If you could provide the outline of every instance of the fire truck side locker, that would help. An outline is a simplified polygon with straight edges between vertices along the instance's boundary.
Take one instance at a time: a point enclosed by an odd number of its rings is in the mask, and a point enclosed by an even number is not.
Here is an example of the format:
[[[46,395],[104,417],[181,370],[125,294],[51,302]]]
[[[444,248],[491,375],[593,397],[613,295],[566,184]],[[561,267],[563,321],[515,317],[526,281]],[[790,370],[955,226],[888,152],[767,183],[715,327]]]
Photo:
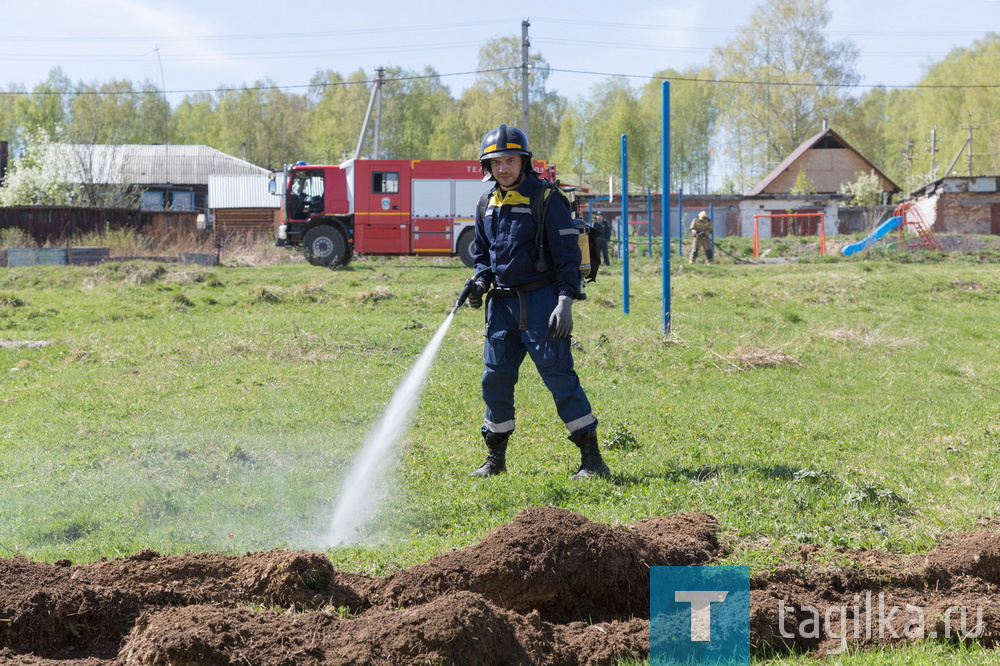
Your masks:
[[[354,165],[355,208],[354,227],[354,247],[357,252],[381,255],[410,254],[410,162],[394,160],[355,160]]]

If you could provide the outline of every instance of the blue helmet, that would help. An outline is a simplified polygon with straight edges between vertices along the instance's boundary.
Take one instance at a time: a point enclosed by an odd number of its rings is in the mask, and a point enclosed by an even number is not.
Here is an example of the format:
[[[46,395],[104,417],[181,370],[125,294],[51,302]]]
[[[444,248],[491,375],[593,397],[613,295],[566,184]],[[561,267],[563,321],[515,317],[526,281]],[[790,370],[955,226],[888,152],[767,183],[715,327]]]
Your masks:
[[[517,127],[510,127],[505,124],[501,124],[486,134],[482,142],[480,160],[484,174],[484,180],[489,180],[493,178],[489,165],[490,159],[511,155],[521,155],[525,157],[524,164],[525,171],[531,171],[531,160],[532,154],[529,148],[528,139],[525,133]]]

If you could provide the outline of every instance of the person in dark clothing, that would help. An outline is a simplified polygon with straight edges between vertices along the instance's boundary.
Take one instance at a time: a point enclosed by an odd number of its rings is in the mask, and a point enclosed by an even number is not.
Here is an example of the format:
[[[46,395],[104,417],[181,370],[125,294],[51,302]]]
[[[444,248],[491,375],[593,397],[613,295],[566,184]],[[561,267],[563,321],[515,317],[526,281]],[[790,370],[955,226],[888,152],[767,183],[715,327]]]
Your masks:
[[[549,198],[544,221],[544,239],[541,257],[536,240],[536,225],[530,204],[531,194],[544,185],[532,168],[527,136],[520,129],[502,124],[484,137],[480,158],[485,180],[496,180],[485,210],[477,211],[474,254],[476,277],[468,303],[473,307],[482,307],[485,295],[487,312],[482,393],[486,409],[482,433],[488,452],[485,462],[471,474],[484,477],[504,473],[508,440],[515,429],[514,390],[525,355],[530,356],[555,402],[556,410],[581,453],[581,463],[574,480],[609,474],[599,449],[596,430],[599,425],[573,366],[570,338],[573,326],[572,303],[583,296],[580,267],[579,230],[573,223],[568,200],[559,190],[546,190]]]
[[[605,219],[602,213],[599,212],[595,214],[594,222],[591,226],[596,235],[596,240],[601,254],[603,265],[610,265],[608,244],[610,239],[610,225]]]

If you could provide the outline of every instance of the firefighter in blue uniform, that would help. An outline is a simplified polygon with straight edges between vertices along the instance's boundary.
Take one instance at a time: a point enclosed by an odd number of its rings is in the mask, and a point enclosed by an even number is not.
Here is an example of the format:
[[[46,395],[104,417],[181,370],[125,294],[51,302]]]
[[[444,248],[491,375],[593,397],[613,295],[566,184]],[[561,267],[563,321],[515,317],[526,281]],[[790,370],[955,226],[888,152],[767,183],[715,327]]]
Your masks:
[[[606,475],[610,472],[599,451],[596,429],[598,422],[573,367],[570,339],[573,325],[571,308],[574,299],[581,298],[582,280],[580,269],[579,229],[573,224],[568,199],[558,190],[550,191],[544,222],[544,238],[539,251],[530,201],[533,192],[544,185],[532,169],[527,136],[520,129],[502,124],[484,137],[480,157],[485,179],[497,181],[484,210],[476,214],[474,261],[477,275],[469,300],[471,307],[481,307],[486,296],[486,333],[482,395],[486,406],[485,422],[481,430],[488,452],[485,462],[472,475],[490,476],[506,472],[505,458],[508,440],[515,429],[514,389],[524,355],[530,356],[554,400],[558,414],[569,431],[569,438],[581,451],[581,466],[572,479]]]

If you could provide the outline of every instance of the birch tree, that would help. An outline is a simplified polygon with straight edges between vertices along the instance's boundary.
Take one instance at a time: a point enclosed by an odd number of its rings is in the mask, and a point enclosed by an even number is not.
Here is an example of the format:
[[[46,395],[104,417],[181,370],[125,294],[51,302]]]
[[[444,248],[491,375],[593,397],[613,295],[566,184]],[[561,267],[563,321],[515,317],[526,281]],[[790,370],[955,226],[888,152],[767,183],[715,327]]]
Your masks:
[[[766,0],[753,11],[748,22],[731,41],[714,51],[712,63],[720,78],[728,83],[722,87],[724,129],[728,133],[730,156],[739,168],[743,186],[753,185],[751,180],[767,172],[806,139],[821,130],[822,118],[834,118],[848,106],[848,89],[860,80],[855,68],[858,57],[857,47],[850,40],[832,41],[824,33],[832,15],[825,0]]]

